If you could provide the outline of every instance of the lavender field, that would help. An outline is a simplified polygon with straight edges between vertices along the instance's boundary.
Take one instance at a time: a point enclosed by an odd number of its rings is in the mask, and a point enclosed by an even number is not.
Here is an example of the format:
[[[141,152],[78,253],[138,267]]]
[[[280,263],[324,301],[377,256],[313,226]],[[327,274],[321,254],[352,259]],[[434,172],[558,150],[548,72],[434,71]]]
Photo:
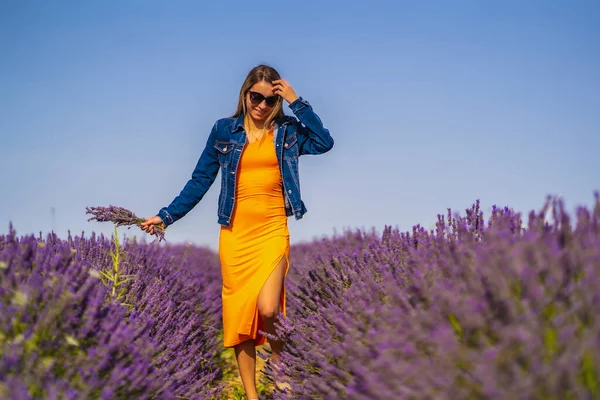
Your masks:
[[[266,368],[265,374],[289,382],[285,390],[272,386],[262,391],[265,398],[308,399],[600,399],[600,199],[596,193],[593,208],[580,208],[571,216],[556,199],[525,216],[506,208],[495,208],[485,217],[478,202],[461,214],[443,213],[432,231],[416,225],[409,233],[386,227],[382,234],[360,230],[293,247],[288,281],[288,317],[281,320],[279,333],[287,342],[279,373]],[[217,254],[200,247],[159,243],[140,243],[115,236],[74,236],[64,239],[17,234],[11,226],[7,235],[0,235],[0,399],[207,399],[242,398],[238,389],[231,387],[231,359],[222,348],[220,302],[221,280]]]

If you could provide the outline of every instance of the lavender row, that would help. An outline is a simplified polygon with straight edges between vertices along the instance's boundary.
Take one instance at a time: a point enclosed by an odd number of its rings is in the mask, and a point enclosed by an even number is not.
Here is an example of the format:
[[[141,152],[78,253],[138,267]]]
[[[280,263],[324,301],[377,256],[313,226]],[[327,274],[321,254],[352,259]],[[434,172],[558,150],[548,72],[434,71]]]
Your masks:
[[[220,278],[216,256],[211,252],[198,247],[128,243],[121,248],[118,265],[120,274],[129,278],[118,288],[122,295],[117,301],[110,286],[100,280],[100,271],[109,271],[114,267],[115,242],[102,236],[72,237],[64,241],[51,234],[44,240],[30,236],[18,237],[11,227],[8,235],[0,236],[0,398],[23,399],[36,398],[59,399],[206,398],[217,397],[222,388],[218,383],[221,375],[219,360],[220,344],[217,339],[220,328]]]
[[[494,209],[486,222],[477,202],[463,215],[438,216],[436,228],[428,231],[417,225],[412,232],[400,232],[387,226],[382,236],[360,231],[293,248],[289,283],[289,314],[279,328],[287,342],[282,368],[292,392],[277,391],[278,398],[365,399],[491,399],[509,398],[532,399],[598,399],[600,394],[600,204],[597,194],[594,209],[579,208],[573,220],[565,211],[561,202],[547,203],[542,212],[529,214],[527,224],[512,209]]]

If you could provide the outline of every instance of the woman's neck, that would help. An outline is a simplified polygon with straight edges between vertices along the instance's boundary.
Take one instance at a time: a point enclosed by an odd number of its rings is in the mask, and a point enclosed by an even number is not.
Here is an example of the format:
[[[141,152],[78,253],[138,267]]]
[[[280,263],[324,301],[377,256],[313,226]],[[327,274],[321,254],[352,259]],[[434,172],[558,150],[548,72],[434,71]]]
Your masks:
[[[251,130],[262,130],[266,128],[265,125],[265,121],[257,121],[253,119],[250,115],[246,115],[246,120],[249,125],[247,128]]]

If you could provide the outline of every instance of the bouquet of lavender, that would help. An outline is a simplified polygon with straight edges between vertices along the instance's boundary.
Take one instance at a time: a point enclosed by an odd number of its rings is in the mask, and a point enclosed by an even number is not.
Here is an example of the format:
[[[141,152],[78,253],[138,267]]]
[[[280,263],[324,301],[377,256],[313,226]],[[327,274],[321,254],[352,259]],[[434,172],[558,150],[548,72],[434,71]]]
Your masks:
[[[137,216],[131,211],[121,207],[110,205],[107,207],[98,206],[96,207],[86,207],[86,214],[90,214],[93,216],[88,219],[88,221],[95,220],[99,222],[112,222],[117,226],[128,226],[135,225],[139,226],[146,220]],[[159,242],[166,239],[164,234],[165,228],[164,224],[155,226],[153,235],[157,236]]]

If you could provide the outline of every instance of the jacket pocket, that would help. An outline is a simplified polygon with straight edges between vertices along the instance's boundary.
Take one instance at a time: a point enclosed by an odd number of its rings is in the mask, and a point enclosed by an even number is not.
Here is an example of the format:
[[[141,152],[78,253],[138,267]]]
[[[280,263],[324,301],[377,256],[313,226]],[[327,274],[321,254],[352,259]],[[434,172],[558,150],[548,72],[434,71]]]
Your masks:
[[[232,151],[235,147],[235,142],[216,141],[215,146],[214,146],[217,151],[219,163],[222,167],[226,167],[231,161]]]
[[[297,158],[299,153],[298,148],[297,132],[293,132],[290,136],[286,137],[283,145],[284,147],[284,158],[286,159],[293,158]]]

